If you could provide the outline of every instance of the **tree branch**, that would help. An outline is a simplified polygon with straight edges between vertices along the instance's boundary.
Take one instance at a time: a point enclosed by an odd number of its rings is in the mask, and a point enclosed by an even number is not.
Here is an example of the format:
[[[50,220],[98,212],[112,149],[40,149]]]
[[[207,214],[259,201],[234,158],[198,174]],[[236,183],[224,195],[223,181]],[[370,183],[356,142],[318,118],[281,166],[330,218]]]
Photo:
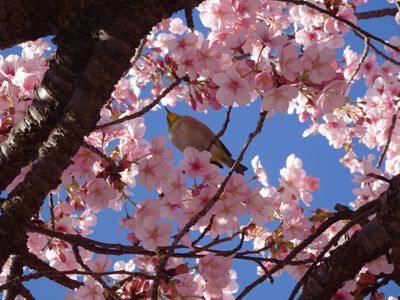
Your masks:
[[[396,51],[400,52],[400,49],[390,44],[384,40],[366,31],[360,27],[349,21],[338,16],[333,12],[322,8],[310,2],[302,0],[277,0],[277,1],[295,4],[298,5],[303,5],[313,9],[321,13],[331,17],[335,19],[336,20],[341,22],[360,34],[365,38],[368,38],[376,41]]]
[[[207,149],[207,151],[210,151],[211,147],[216,143],[216,141],[224,135],[230,120],[230,115],[232,110],[232,106],[229,106],[228,111],[227,109],[225,120],[223,125],[221,129],[210,143],[210,144]]]
[[[113,275],[127,275],[143,277],[147,279],[151,279],[155,277],[144,274],[137,272],[131,272],[124,270],[115,271],[101,272],[92,272],[76,270],[59,271],[59,270],[52,271],[48,270],[49,271],[41,271],[22,276],[14,279],[0,286],[0,292],[6,289],[10,288],[23,282],[24,282],[45,277],[53,277],[60,276],[60,277],[68,275],[88,275],[86,276],[94,275],[98,276]]]
[[[380,168],[387,151],[390,145],[394,128],[395,128],[398,117],[399,112],[397,111],[398,112],[393,114],[391,124],[388,130],[388,139],[381,154],[380,155],[377,163],[376,168]]]
[[[70,289],[76,289],[83,285],[82,283],[72,279],[64,275],[58,273],[59,271],[51,267],[46,263],[40,259],[35,255],[31,253],[26,249],[26,252],[22,254],[22,258],[25,265],[32,269],[36,270],[38,273],[43,272],[44,276],[53,281],[61,285]]]
[[[365,12],[359,12],[355,14],[358,20],[363,19],[378,18],[386,16],[395,16],[398,11],[396,8],[385,8],[387,9],[382,9]]]
[[[101,284],[105,292],[104,293],[105,295],[109,295],[111,299],[118,300],[119,298],[117,294],[107,285],[101,277],[103,275],[99,275],[92,271],[83,261],[81,256],[79,252],[78,246],[73,246],[73,252],[76,260],[83,269],[90,274],[91,277]]]
[[[144,107],[139,111],[116,120],[103,124],[96,126],[95,130],[98,130],[107,127],[125,122],[125,121],[137,118],[143,115],[148,112],[154,107],[170,92],[177,86],[180,84],[181,80],[182,79],[178,78],[177,79],[161,92],[159,96],[158,96],[149,104]]]
[[[7,281],[11,281],[15,278],[22,276],[23,272],[23,266],[22,262],[21,257],[22,256],[14,254],[10,256],[11,262],[10,269],[9,273],[7,277]],[[15,298],[16,296],[20,294],[20,292],[21,285],[11,287],[3,292],[3,300],[11,300]]]
[[[360,214],[350,222],[345,225],[340,231],[336,233],[334,237],[330,239],[330,241],[324,247],[305,274],[303,276],[297,283],[295,287],[292,291],[288,299],[293,300],[295,296],[300,288],[308,279],[310,275],[319,263],[323,260],[326,253],[334,246],[338,243],[341,237],[345,234],[354,226],[363,222],[371,215],[375,212],[375,206],[369,210],[367,210]]]
[[[94,48],[86,67],[79,80],[74,87],[71,100],[64,114],[64,118],[57,125],[39,151],[39,157],[26,177],[10,194],[7,200],[2,206],[2,213],[0,217],[0,244],[5,246],[0,247],[0,266],[3,266],[11,252],[18,246],[18,242],[25,236],[25,227],[31,218],[39,209],[47,193],[58,186],[62,172],[71,162],[71,158],[78,150],[85,136],[93,130],[100,116],[100,109],[108,99],[115,85],[123,74],[129,67],[133,49],[139,44],[142,37],[148,33],[154,25],[162,19],[165,15],[169,15],[179,8],[183,8],[198,3],[194,1],[162,1],[158,0],[148,1],[114,1],[101,0],[91,3],[102,13],[100,29],[94,38],[95,42]],[[13,227],[13,231],[8,229]]]
[[[36,160],[38,156],[38,150],[42,142],[46,140],[59,119],[62,117],[63,110],[68,104],[72,95],[75,85],[77,85],[81,74],[86,66],[93,49],[93,42],[89,28],[76,28],[71,36],[69,33],[59,35],[56,40],[58,47],[55,55],[50,62],[49,68],[44,77],[41,86],[35,91],[33,101],[28,109],[24,118],[16,125],[12,129],[5,140],[0,145],[0,190],[4,190],[19,173],[21,168]]]
[[[263,275],[261,276],[250,284],[238,295],[237,300],[241,300],[256,287],[267,279],[271,277],[271,275],[283,268],[288,262],[293,260],[300,252],[310,244],[332,225],[340,220],[351,219],[360,215],[374,208],[376,204],[376,201],[372,201],[359,208],[358,210],[354,211],[339,209],[338,205],[336,205],[336,209],[338,212],[333,216],[324,221],[317,229],[314,233],[309,236],[294,248],[284,259],[281,263],[277,263],[276,266]]]
[[[40,37],[57,34],[57,29],[68,27],[73,19],[67,16],[73,16],[91,1],[86,0],[82,1],[53,1],[39,0],[35,1],[29,0],[4,0],[0,2],[0,50],[7,48],[26,41],[35,40]]]
[[[388,190],[380,195],[377,200],[378,206],[376,210],[377,216],[356,233],[346,242],[331,252],[329,257],[324,260],[311,274],[306,284],[304,285],[302,293],[299,299],[330,299],[345,281],[353,279],[362,267],[370,261],[386,253],[393,243],[400,239],[400,174],[393,178],[390,186]],[[348,263],[348,257],[352,258],[351,264]]]

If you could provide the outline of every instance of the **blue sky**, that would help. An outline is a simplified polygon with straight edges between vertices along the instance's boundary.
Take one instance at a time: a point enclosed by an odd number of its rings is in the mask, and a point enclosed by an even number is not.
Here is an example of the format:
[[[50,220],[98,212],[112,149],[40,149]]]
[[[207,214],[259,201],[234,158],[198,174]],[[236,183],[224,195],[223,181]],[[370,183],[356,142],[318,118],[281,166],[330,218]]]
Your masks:
[[[258,154],[269,175],[270,182],[276,186],[280,170],[285,164],[286,158],[292,153],[302,159],[307,174],[321,178],[321,187],[314,195],[313,208],[322,207],[332,209],[336,203],[346,204],[354,199],[352,190],[355,186],[351,182],[352,177],[345,167],[340,164],[339,160],[344,154],[344,150],[336,150],[330,147],[326,139],[321,136],[302,137],[303,131],[308,127],[308,123],[302,124],[298,122],[297,115],[288,115],[276,114],[265,122],[262,134],[255,139],[245,156],[243,163],[251,169],[251,159]],[[250,131],[255,128],[260,105],[259,101],[255,101],[252,105],[233,109],[229,126],[222,139],[231,151],[234,157],[238,155]],[[106,210],[98,215],[98,223],[95,233],[89,237],[102,241],[126,243],[124,231],[119,235],[115,234],[119,226],[117,222],[118,218],[124,216],[123,211],[117,212]],[[249,295],[246,299],[286,299],[296,282],[286,274],[276,278],[274,285],[266,282],[261,285]],[[382,38],[388,39],[391,35],[399,34],[399,28],[391,16],[379,19],[361,20],[358,25]],[[225,115],[225,110],[217,111],[210,111],[206,114],[195,113],[187,105],[182,103],[171,110],[180,114],[194,116],[206,124],[215,132],[219,131],[224,121]],[[35,297],[42,300],[59,299],[65,294],[65,289],[45,279],[30,282],[26,286],[31,289]],[[168,134],[165,111],[161,109],[150,113],[145,116],[147,129],[145,138],[150,140],[155,136]],[[239,276],[238,283],[242,288],[256,278],[256,265],[247,263],[233,265]],[[363,47],[363,42],[351,34],[347,37],[348,43],[354,45],[353,49],[361,51]],[[138,202],[149,195],[146,190],[139,187],[135,191],[134,201]],[[361,6],[371,9],[381,8],[385,6],[391,7],[384,1],[377,1],[371,0],[371,5]],[[362,84],[350,95],[353,100],[362,94]],[[390,294],[395,294],[400,289],[392,284],[385,289]],[[16,47],[0,52],[3,56],[20,51]],[[182,157],[181,153],[173,150],[177,161]],[[368,153],[364,147],[358,147],[364,154]],[[128,260],[129,256],[115,258]],[[245,177],[250,178],[252,174],[248,172]],[[174,147],[169,143],[170,148]]]

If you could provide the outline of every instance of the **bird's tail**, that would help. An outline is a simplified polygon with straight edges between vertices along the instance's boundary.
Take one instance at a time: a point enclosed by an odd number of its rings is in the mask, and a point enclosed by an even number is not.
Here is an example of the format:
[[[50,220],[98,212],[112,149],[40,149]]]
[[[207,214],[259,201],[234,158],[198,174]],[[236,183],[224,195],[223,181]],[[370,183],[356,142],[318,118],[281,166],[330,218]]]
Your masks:
[[[245,166],[241,164],[239,164],[234,171],[239,174],[240,174],[244,175],[244,172],[248,170],[249,169]],[[236,161],[231,158],[230,159],[230,160],[228,164],[226,165],[231,168],[235,162]]]
[[[241,164],[240,164],[236,167],[235,172],[243,175],[245,174],[243,173],[249,169],[245,166]]]

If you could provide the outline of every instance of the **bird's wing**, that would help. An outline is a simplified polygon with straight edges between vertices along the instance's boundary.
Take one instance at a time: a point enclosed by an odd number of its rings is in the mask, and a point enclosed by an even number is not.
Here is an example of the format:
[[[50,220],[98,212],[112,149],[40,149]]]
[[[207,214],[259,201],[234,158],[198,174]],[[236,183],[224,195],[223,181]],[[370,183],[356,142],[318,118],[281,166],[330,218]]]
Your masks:
[[[214,133],[203,123],[193,118],[188,116],[184,116],[179,120],[174,125],[173,131],[180,143],[183,144],[183,149],[190,146],[195,148],[200,151],[206,151],[214,137]]]
[[[185,135],[192,143],[197,145],[197,149],[207,150],[211,143],[215,139],[215,134],[210,130],[208,126],[201,122],[191,117],[186,116],[186,121],[182,122],[181,129]],[[219,143],[224,152],[231,158],[232,155],[225,145],[218,139],[216,143],[217,148]],[[208,141],[205,145],[203,141]]]
[[[218,140],[224,151],[229,157],[232,157],[232,155],[225,145],[223,143],[221,140]]]

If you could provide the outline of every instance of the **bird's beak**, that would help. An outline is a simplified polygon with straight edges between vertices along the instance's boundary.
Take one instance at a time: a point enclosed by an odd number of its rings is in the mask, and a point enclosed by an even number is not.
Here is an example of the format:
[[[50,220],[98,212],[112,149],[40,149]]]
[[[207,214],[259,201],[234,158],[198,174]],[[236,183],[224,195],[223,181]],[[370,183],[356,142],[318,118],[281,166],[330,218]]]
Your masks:
[[[171,113],[169,109],[168,111],[168,108],[167,108],[164,106],[163,105],[164,109],[168,112],[166,113]]]

